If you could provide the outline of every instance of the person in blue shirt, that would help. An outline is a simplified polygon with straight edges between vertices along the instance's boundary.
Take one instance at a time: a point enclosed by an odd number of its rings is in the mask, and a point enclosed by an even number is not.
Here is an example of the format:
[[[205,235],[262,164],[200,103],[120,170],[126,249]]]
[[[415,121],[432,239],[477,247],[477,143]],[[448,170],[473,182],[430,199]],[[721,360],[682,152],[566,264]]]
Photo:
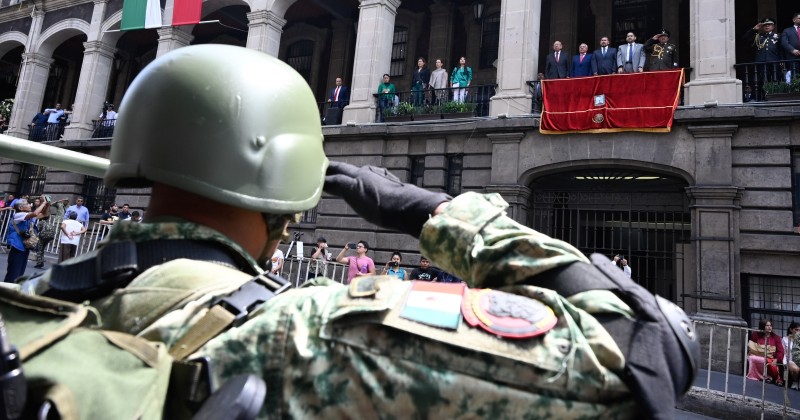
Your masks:
[[[83,205],[84,201],[83,197],[78,197],[75,204],[67,208],[66,213],[67,215],[70,212],[75,212],[77,216],[77,220],[82,223],[84,227],[88,227],[89,219],[89,212],[88,208]]]
[[[402,256],[399,251],[394,251],[390,260],[386,265],[383,270],[383,274],[397,277],[401,280],[406,280],[407,276],[406,271],[400,267]]]
[[[9,246],[7,272],[3,282],[12,282],[24,274],[27,266],[27,262],[30,250],[25,247],[22,236],[26,235],[34,218],[46,211],[50,204],[43,194],[40,198],[40,204],[35,210],[31,211],[31,205],[27,200],[21,199],[17,201],[13,221],[14,226],[9,228],[7,239]]]

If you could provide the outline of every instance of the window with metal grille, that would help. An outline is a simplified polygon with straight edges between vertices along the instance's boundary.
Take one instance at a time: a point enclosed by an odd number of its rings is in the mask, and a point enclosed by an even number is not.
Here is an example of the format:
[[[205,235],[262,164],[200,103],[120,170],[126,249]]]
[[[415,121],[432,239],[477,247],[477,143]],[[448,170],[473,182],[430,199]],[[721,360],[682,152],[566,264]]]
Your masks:
[[[390,70],[390,77],[403,76],[405,72],[405,67],[408,38],[408,28],[400,26],[395,26],[394,31]]]
[[[480,68],[492,68],[495,60],[498,59],[500,28],[500,13],[496,13],[484,19],[482,25],[482,33],[480,55],[480,60],[479,64]]]
[[[745,307],[745,319],[750,327],[757,327],[760,319],[767,319],[772,322],[773,330],[780,335],[784,334],[791,322],[795,321],[796,316],[800,309],[800,277],[792,277],[752,275],[742,273],[742,285],[746,288],[744,297]]]
[[[424,174],[425,168],[425,156],[412,156],[411,165],[409,184],[410,183],[417,186],[422,187],[423,183]]]
[[[317,207],[314,207],[314,208],[307,210],[303,212],[301,218],[300,223],[315,224],[317,221]]]
[[[18,192],[21,196],[23,194],[28,194],[31,196],[31,200],[37,196],[41,195],[44,191],[45,181],[46,181],[47,167],[29,164],[23,164],[20,173],[20,179]]]
[[[298,41],[289,46],[287,52],[287,63],[299,73],[301,74],[306,81],[310,81],[311,76],[313,52],[314,52],[314,42],[309,40],[301,40],[303,41]]]
[[[84,204],[88,209],[91,214],[101,214],[113,204],[116,194],[116,189],[106,187],[103,182],[103,179],[89,176],[86,176],[83,187],[82,194],[84,198]]]
[[[792,168],[793,174],[792,179],[793,199],[793,203],[794,225],[797,233],[800,233],[800,149],[793,150],[793,163]]]
[[[446,191],[449,195],[453,196],[460,195],[462,188],[463,157],[464,156],[460,154],[447,155]]]

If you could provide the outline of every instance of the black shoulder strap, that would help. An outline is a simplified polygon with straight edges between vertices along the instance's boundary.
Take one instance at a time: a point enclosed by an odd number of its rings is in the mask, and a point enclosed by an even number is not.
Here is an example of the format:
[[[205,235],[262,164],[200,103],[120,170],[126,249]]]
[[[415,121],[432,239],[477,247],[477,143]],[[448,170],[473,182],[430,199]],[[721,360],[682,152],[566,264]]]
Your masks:
[[[53,266],[50,276],[50,288],[44,295],[53,298],[75,302],[95,299],[106,295],[115,289],[125,286],[137,276],[151,267],[173,260],[182,258],[212,262],[234,268],[253,275],[257,274],[247,261],[240,255],[213,241],[179,240],[160,239],[140,242],[127,241],[113,242],[106,244],[96,252],[96,256],[71,264],[61,264]]]

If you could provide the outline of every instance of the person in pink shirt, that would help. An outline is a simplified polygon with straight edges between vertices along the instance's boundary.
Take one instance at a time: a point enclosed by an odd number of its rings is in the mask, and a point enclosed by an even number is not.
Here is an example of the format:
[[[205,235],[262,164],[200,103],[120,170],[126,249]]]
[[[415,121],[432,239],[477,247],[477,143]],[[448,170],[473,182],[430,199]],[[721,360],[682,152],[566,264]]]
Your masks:
[[[369,246],[367,242],[362,240],[355,245],[356,256],[345,256],[346,251],[350,249],[351,244],[345,244],[345,247],[340,252],[337,257],[337,262],[344,264],[348,264],[348,275],[346,284],[349,284],[354,277],[365,275],[374,275],[376,272],[374,262],[371,258],[366,256]]]

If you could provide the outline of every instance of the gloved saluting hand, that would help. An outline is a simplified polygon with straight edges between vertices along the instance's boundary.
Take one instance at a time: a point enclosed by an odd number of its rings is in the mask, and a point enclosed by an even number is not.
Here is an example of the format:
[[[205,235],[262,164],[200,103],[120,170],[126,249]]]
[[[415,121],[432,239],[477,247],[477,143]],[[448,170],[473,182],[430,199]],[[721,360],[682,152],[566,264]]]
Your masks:
[[[383,168],[371,166],[358,167],[346,163],[330,161],[325,180],[324,191],[341,197],[361,216],[366,220],[377,225],[419,237],[424,223],[439,205],[452,199],[448,194],[429,191],[403,182]]]

